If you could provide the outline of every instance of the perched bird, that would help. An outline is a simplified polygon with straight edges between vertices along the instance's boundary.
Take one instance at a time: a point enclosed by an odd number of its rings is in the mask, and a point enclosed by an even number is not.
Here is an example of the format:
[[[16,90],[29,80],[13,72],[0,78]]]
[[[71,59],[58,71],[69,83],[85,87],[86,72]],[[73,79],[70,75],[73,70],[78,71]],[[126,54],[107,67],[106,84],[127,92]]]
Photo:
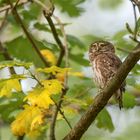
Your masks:
[[[115,74],[122,63],[120,59],[115,55],[115,49],[112,43],[105,41],[97,41],[93,43],[92,43],[89,49],[89,58],[92,65],[92,68],[94,72],[95,76],[94,80],[97,85],[100,89],[102,89],[107,86],[108,83],[112,78]],[[115,98],[119,104],[119,105],[120,110],[123,106],[122,99],[122,93],[125,92],[125,82],[123,82],[120,88],[114,93],[115,97]]]

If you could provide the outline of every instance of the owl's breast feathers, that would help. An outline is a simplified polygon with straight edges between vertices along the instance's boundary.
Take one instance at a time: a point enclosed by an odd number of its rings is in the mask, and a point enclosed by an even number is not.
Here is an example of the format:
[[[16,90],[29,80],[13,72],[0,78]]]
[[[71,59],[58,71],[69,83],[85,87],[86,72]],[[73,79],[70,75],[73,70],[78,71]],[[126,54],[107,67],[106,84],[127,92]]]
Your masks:
[[[94,57],[94,58],[91,63],[92,63],[93,70],[95,74],[95,82],[98,82],[96,83],[100,86],[99,87],[103,88],[107,85],[108,81],[110,81],[114,75],[115,74],[122,63],[120,59],[113,53],[104,53],[100,54]],[[124,91],[125,83],[123,83],[121,87],[120,86],[121,91]]]

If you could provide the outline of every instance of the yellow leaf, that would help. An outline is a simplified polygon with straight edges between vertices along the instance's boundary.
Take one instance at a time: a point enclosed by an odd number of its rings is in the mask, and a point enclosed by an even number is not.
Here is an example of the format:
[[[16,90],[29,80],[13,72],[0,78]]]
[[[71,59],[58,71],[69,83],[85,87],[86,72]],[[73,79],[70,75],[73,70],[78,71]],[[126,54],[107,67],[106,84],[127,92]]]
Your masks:
[[[50,66],[52,67],[41,69],[41,68],[36,71],[47,73],[53,73],[51,74],[56,75],[58,73],[65,73],[69,71],[71,69],[69,68],[62,68],[55,66]]]
[[[25,106],[25,109],[17,115],[16,119],[12,122],[11,127],[13,134],[17,136],[23,136],[25,134],[29,134],[37,130],[40,126],[41,125],[44,123],[44,115],[38,107],[34,106],[27,106],[29,105]]]
[[[39,116],[36,116],[33,120],[31,124],[31,131],[35,130],[39,127],[37,126],[40,125],[44,123],[44,121],[42,117],[44,116],[41,115],[37,115]],[[36,129],[36,127],[37,127],[37,128]]]
[[[0,83],[0,97],[7,96],[5,97],[10,97],[12,93],[13,90],[20,91],[21,91],[21,86],[19,82],[19,79],[4,79],[6,80],[1,80]]]
[[[28,94],[24,99],[24,100],[28,100],[28,102],[32,105],[47,109],[47,107],[48,109],[50,105],[54,104],[50,97],[50,93],[48,92],[49,91],[43,88],[36,88],[38,89],[34,89],[34,90],[29,92]]]
[[[53,54],[50,50],[44,49],[45,50],[41,50],[41,53],[48,62],[50,62],[51,65],[55,65],[56,63],[56,58],[54,54],[54,52]]]
[[[66,74],[64,73],[58,73],[54,76],[62,83],[64,83],[66,76]]]
[[[80,72],[69,72],[68,75],[80,77],[84,77],[85,76],[84,73]]]
[[[50,105],[54,104],[54,103],[51,98],[50,96],[53,94],[57,94],[61,92],[63,88],[62,84],[61,83],[61,82],[56,79],[51,79],[53,80],[46,80],[41,82],[44,87],[38,88],[33,89],[32,91],[28,92],[28,95],[23,99],[26,100],[30,103],[29,104],[40,107],[46,109],[48,109]]]
[[[47,89],[50,94],[57,94],[61,92],[62,92],[63,87],[61,83],[61,82],[56,79],[51,79],[53,80],[48,80],[42,81],[43,86],[44,84],[45,89]]]
[[[55,76],[57,79],[63,83],[64,83],[66,75],[66,73],[57,73]],[[69,76],[71,76],[82,77],[80,78],[84,77],[84,73],[80,72],[68,72],[67,75]]]

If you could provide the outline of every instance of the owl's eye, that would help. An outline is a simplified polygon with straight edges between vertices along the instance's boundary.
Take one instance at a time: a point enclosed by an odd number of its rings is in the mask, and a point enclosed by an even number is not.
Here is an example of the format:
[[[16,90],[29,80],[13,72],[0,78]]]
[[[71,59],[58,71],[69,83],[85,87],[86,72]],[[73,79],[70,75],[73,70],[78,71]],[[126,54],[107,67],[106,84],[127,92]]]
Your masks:
[[[100,49],[97,47],[94,49],[97,51]]]
[[[96,46],[94,46],[92,50],[93,52],[98,51],[98,47]]]
[[[106,44],[102,43],[100,43],[101,48],[102,47],[106,46]]]

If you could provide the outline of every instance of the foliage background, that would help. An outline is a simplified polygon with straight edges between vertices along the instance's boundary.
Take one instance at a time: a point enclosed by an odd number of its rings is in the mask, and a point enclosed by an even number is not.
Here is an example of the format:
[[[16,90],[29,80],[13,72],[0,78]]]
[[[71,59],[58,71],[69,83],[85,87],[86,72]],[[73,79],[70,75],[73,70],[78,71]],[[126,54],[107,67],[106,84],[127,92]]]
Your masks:
[[[65,113],[73,126],[78,119],[92,101],[97,90],[92,81],[92,72],[88,61],[87,54],[89,44],[94,41],[100,39],[104,39],[114,43],[118,54],[123,61],[127,54],[126,50],[130,51],[135,44],[129,37],[129,33],[126,29],[125,24],[127,21],[133,29],[133,12],[130,1],[126,0],[94,0],[96,1],[88,0],[53,0],[56,7],[55,14],[66,24],[65,27],[68,41],[69,51],[69,59],[70,67],[75,71],[83,71],[85,74],[81,77],[77,77],[69,76],[69,89],[64,104],[75,105],[78,109],[68,107],[64,107]],[[140,93],[139,90],[140,86],[139,75],[140,64],[138,63],[129,75],[127,79],[127,89],[124,98],[124,105],[125,107],[121,112],[112,100],[111,102],[112,105],[108,105],[105,110],[101,112],[95,123],[90,127],[82,139],[85,140],[100,139],[98,140],[113,139],[117,140],[128,139],[134,140],[139,138],[139,126],[140,122],[139,119],[140,115],[139,106],[139,97]],[[1,41],[7,49],[9,54],[14,58],[26,62],[33,62],[36,67],[44,67],[42,62],[34,50],[19,26],[15,21],[12,14],[8,14],[7,21],[5,24],[4,30],[1,31],[0,36]],[[47,49],[53,52],[57,57],[59,53],[59,49],[52,36],[48,24],[42,15],[42,8],[35,4],[25,4],[25,6],[20,6],[18,10],[24,22],[33,36],[36,43],[40,50],[43,49]],[[1,139],[15,139],[9,128],[9,124],[13,120],[17,110],[19,110],[18,105],[22,104],[23,95],[12,98],[18,99],[18,102],[11,102],[13,100],[1,99],[0,109],[1,115],[1,131],[0,129]],[[56,135],[58,139],[62,139],[69,130],[68,126],[63,119],[57,120],[56,131]],[[27,79],[22,81],[24,92],[28,91],[33,86],[36,84],[34,80]],[[7,77],[7,70],[1,70],[1,78]],[[5,0],[0,0],[0,8],[6,5]],[[22,74],[23,68],[15,68],[18,73]],[[56,25],[59,35],[62,37],[58,26]],[[5,59],[1,53],[0,60],[2,61]],[[3,13],[1,13],[0,18],[1,22],[3,19]],[[47,129],[46,134],[48,135],[50,129]],[[61,67],[65,66],[63,61]],[[48,1],[40,0],[44,3]],[[31,85],[28,87],[27,81]]]

